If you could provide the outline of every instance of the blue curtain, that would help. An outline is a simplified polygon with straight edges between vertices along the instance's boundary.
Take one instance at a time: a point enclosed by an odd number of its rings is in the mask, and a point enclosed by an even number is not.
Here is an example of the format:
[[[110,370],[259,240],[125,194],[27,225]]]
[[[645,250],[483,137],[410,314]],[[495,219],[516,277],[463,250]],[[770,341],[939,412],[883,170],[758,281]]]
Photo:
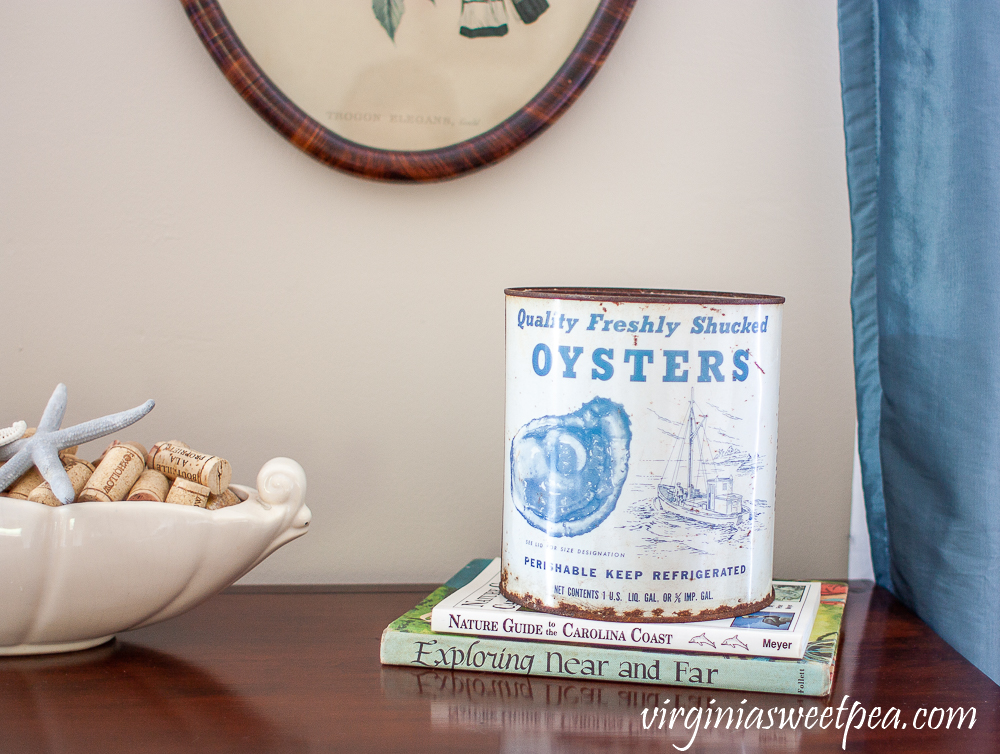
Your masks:
[[[841,71],[854,247],[852,300],[860,451],[873,564],[878,583],[892,590],[947,641],[995,681],[1000,683],[1000,4],[993,0],[839,0]]]

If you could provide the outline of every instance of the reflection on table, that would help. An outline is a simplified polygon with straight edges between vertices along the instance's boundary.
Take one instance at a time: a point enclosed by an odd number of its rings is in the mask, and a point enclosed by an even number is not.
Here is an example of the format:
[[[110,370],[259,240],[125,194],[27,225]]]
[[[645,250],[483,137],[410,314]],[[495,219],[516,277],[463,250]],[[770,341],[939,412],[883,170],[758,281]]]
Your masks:
[[[734,735],[725,729],[728,714],[723,717],[719,730],[714,727],[716,710],[731,707],[736,715],[741,707],[748,711],[764,697],[770,707],[781,706],[788,710],[824,704],[826,700],[797,696],[748,694],[743,692],[717,691],[707,692],[676,687],[649,687],[632,684],[578,681],[466,672],[385,667],[382,672],[382,688],[388,700],[419,697],[427,703],[431,726],[438,729],[458,728],[473,731],[495,730],[501,733],[504,751],[579,751],[599,738],[603,752],[645,743],[654,749],[671,743],[683,748],[694,737],[699,750],[708,743],[733,746]],[[797,751],[803,730],[751,730],[751,737],[741,737],[743,742],[770,751]],[[652,718],[653,709],[668,709],[667,724],[661,725],[662,717]],[[669,710],[679,710],[671,731]],[[711,711],[710,730],[703,729]]]
[[[248,702],[198,667],[162,652],[115,640],[94,649],[65,654],[0,658],[0,692],[4,720],[0,728],[0,752],[23,751],[17,742],[32,741],[34,751],[116,751],[131,741],[146,749],[185,752],[227,749],[240,739],[258,750],[280,752],[306,751],[307,745],[267,716],[266,711]]]

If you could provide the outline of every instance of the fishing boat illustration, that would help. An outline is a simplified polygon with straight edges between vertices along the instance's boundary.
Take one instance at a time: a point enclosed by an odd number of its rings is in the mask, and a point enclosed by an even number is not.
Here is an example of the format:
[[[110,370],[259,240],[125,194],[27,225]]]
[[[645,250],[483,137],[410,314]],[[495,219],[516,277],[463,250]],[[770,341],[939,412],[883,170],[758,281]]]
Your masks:
[[[707,417],[694,402],[693,389],[682,430],[678,433],[665,471],[658,486],[657,500],[662,511],[714,526],[734,526],[741,523],[743,516],[743,497],[735,492],[733,475],[724,476],[718,467],[705,430]]]

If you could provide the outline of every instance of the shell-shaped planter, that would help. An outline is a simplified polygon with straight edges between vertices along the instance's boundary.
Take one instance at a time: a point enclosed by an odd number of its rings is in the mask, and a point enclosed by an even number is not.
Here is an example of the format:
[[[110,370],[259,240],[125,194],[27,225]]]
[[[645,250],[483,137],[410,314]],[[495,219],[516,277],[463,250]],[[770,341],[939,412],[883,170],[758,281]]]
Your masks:
[[[305,533],[312,515],[304,503],[307,479],[300,465],[289,458],[277,458],[266,463],[257,476],[257,489],[232,485],[245,502],[215,511],[155,502],[91,502],[55,507],[0,496],[0,655],[48,653],[84,649],[108,641],[115,633],[155,623],[181,614],[233,583],[281,546]]]

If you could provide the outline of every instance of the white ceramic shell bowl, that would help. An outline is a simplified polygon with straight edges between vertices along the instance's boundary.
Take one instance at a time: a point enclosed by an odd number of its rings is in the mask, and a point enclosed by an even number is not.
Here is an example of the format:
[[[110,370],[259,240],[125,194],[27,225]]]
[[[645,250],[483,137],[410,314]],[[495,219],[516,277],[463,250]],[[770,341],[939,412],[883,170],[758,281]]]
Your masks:
[[[186,611],[233,583],[281,546],[305,533],[312,515],[304,503],[307,482],[301,466],[289,458],[275,458],[264,465],[257,477],[257,489],[232,485],[245,502],[215,511],[156,502],[91,502],[52,507],[0,496],[0,655],[48,653],[84,649],[108,641],[115,633],[156,623]]]

